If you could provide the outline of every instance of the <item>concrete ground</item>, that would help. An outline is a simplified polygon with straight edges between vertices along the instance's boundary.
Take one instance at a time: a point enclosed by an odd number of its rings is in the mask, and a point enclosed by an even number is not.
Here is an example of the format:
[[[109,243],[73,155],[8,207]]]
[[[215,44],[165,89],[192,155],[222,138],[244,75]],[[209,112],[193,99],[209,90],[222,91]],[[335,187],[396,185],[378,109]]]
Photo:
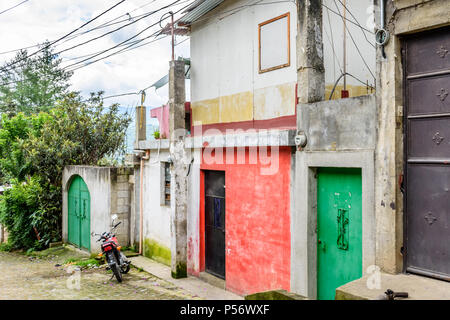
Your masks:
[[[82,254],[68,249],[61,251],[61,254],[42,257],[31,257],[18,253],[0,252],[0,300],[14,300],[18,299],[29,300],[39,299],[48,300],[81,300],[85,299],[132,300],[145,300],[200,299],[200,297],[171,283],[146,272],[133,268],[123,278],[123,283],[118,283],[105,269],[105,265],[95,268],[90,268],[78,270],[74,266],[62,265],[69,257],[78,257]]]
[[[336,299],[341,300],[351,300],[355,299],[362,300],[377,300],[388,288],[396,292],[408,292],[409,296],[406,300],[450,300],[450,283],[448,282],[410,274],[398,274],[394,275],[382,273],[380,275],[379,289],[368,289],[376,284],[376,280],[373,276],[369,280],[369,275],[346,284],[340,287],[336,290]],[[404,300],[402,297],[397,300]]]
[[[176,286],[192,294],[208,300],[242,300],[245,298],[228,291],[217,287],[195,277],[189,276],[187,278],[175,279],[171,277],[171,271],[169,267],[142,256],[139,256],[130,258],[133,265],[158,277],[159,278],[174,284]]]

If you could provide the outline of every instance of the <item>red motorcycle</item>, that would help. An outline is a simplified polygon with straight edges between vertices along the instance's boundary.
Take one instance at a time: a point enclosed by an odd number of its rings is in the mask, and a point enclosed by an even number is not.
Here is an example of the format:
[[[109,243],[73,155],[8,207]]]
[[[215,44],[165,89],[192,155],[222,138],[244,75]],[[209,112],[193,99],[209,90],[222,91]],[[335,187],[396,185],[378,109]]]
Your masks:
[[[122,222],[118,222],[118,223],[114,225],[109,232],[103,232],[100,236],[100,234],[94,234],[101,237],[97,241],[102,241],[101,247],[102,251],[99,255],[100,257],[104,256],[108,264],[107,270],[112,270],[113,274],[116,278],[119,283],[122,282],[122,274],[128,273],[130,269],[130,261],[126,257],[121,251],[121,246],[119,246],[116,236],[113,232]],[[115,215],[113,219],[113,224],[117,216]]]

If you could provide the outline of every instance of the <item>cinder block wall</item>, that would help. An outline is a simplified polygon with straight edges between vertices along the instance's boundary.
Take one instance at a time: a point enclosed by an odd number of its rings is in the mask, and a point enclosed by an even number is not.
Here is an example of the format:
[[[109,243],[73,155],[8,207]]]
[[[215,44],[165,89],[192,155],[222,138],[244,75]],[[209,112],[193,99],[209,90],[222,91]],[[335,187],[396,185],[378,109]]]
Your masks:
[[[123,246],[128,246],[130,243],[130,223],[132,186],[129,182],[129,178],[133,173],[133,168],[111,168],[111,215],[117,214],[118,218],[117,221],[122,221],[117,230],[117,236],[119,243]]]

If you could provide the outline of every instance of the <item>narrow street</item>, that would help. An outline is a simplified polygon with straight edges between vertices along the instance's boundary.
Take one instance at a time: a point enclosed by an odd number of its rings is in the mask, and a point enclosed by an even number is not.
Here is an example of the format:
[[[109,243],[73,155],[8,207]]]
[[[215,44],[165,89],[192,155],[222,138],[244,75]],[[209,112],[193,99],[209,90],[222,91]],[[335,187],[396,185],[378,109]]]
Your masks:
[[[16,253],[0,252],[0,300],[14,300],[18,299],[29,300],[36,300],[40,299],[49,300],[56,299],[61,300],[82,299],[105,300],[111,299],[118,300],[159,300],[200,299],[188,292],[177,287],[146,272],[133,268],[123,278],[123,282],[119,283],[104,269],[105,265],[98,268],[91,268],[74,271],[75,267],[67,266],[62,266],[62,258],[54,256],[43,258],[36,258]]]

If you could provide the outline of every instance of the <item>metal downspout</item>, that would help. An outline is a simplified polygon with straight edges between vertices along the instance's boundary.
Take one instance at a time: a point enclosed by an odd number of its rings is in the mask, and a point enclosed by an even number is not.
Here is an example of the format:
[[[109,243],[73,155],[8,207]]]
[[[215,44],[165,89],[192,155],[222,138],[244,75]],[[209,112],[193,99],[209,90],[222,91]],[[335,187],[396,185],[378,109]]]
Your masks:
[[[385,0],[379,0],[381,1],[380,10],[380,20],[381,29],[384,30],[385,30]],[[385,60],[386,58],[385,47],[384,43],[382,46],[381,44],[382,56]]]

